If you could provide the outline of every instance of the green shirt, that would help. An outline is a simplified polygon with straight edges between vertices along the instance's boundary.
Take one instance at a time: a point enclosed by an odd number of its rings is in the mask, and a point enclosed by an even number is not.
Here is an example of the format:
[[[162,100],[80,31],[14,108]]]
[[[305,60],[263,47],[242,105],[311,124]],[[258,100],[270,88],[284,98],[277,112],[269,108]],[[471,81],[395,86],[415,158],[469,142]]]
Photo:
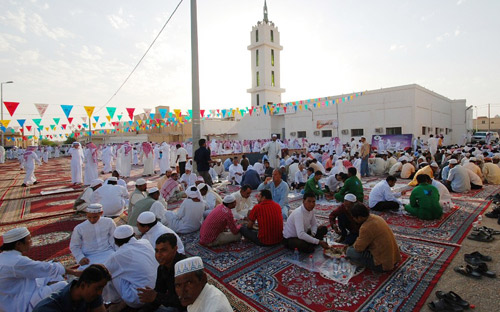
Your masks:
[[[305,185],[304,190],[304,194],[310,192],[308,193],[313,193],[317,196],[323,195],[324,193],[319,187],[318,183],[313,177],[309,179],[308,179]]]
[[[443,215],[443,210],[439,202],[439,192],[437,188],[432,185],[428,184],[420,184],[412,190],[410,198],[410,204],[405,206],[405,210],[412,214],[420,219],[427,220],[438,219]]]
[[[359,202],[363,202],[364,198],[363,188],[362,183],[357,177],[358,176],[352,176],[348,178],[347,178],[343,186],[339,191],[339,192],[335,194],[335,199],[340,202],[344,202],[344,196],[349,193],[355,195],[357,199]]]
[[[149,211],[151,207],[156,201],[156,200],[149,196],[145,198],[138,201],[134,206],[134,208],[132,212],[128,217],[128,224],[132,226],[137,226],[137,219],[138,217],[142,212]]]

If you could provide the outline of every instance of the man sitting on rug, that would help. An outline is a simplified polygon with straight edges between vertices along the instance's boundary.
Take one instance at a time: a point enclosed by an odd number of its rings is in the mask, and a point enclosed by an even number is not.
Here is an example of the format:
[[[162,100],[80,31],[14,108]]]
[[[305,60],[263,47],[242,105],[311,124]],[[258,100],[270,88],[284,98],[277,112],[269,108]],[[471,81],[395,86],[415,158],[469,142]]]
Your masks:
[[[186,189],[191,186],[195,185],[196,179],[197,181],[197,176],[192,171],[192,165],[189,164],[189,161],[185,168],[185,172],[181,177],[179,180],[182,185],[184,189]]]
[[[352,194],[346,194],[344,197],[344,202],[330,213],[329,218],[330,224],[332,228],[336,233],[340,235],[338,242],[348,245],[352,245],[358,237],[359,233],[359,229],[360,225],[355,222],[350,212],[350,208],[355,204],[358,203],[356,196]]]
[[[100,179],[96,179],[91,182],[90,186],[85,189],[79,196],[75,201],[73,208],[78,212],[84,212],[87,207],[91,202],[92,195],[94,191],[95,191],[103,185],[104,181]]]
[[[237,220],[241,220],[247,218],[249,211],[252,209],[253,205],[251,197],[252,189],[249,185],[243,185],[240,190],[230,194],[235,198],[236,202],[235,208],[232,209],[233,216]]]
[[[91,311],[95,312],[102,311],[106,311],[103,300],[102,293],[103,289],[111,279],[110,273],[103,265],[93,264],[86,268],[78,279],[73,281],[60,290],[38,303],[32,312],[54,312],[77,311]]]
[[[412,215],[424,220],[432,220],[442,218],[443,210],[440,204],[440,198],[439,191],[436,187],[431,184],[431,179],[428,175],[422,174],[417,177],[418,184],[412,191],[410,197],[410,204],[405,206],[405,210]]]
[[[234,184],[240,185],[242,180],[243,173],[244,173],[242,165],[238,162],[238,158],[234,156],[233,161],[233,165],[232,163],[228,170],[229,174],[228,181]]]
[[[175,235],[177,239],[178,252],[184,254],[184,246],[179,236],[175,232],[158,221],[154,213],[150,211],[145,211],[140,214],[137,219],[137,227],[139,231],[142,235],[141,239],[146,239],[151,243],[152,247],[156,245],[156,241],[158,237],[166,233],[170,233]]]
[[[201,258],[196,256],[179,261],[175,265],[175,289],[178,296],[183,307],[187,307],[188,311],[193,312],[232,312],[233,310],[226,297],[219,289],[207,283],[207,276],[204,270],[203,262]]]
[[[156,268],[158,264],[155,258],[155,252],[150,243],[146,240],[137,240],[134,236],[134,229],[128,225],[122,225],[117,227],[114,233],[115,243],[119,248],[104,264],[112,276],[112,282],[107,284],[105,296],[104,300],[117,305],[109,308],[119,312],[128,306],[135,309],[139,308],[144,304],[139,300],[138,291],[139,288],[154,287],[156,276]]]
[[[257,189],[261,182],[260,176],[256,170],[254,169],[252,165],[249,165],[246,171],[243,175],[240,185],[250,185],[252,189]]]
[[[140,200],[136,203],[133,211],[128,217],[128,224],[135,228],[137,225],[137,219],[140,214],[146,211],[150,211],[154,213],[157,219],[163,218],[166,210],[159,200],[160,194],[158,188],[155,187],[148,189],[148,196],[145,198]]]
[[[397,178],[389,175],[386,179],[379,182],[375,186],[371,191],[369,195],[369,207],[375,211],[394,210],[399,210],[400,205],[402,205],[401,201],[397,199],[406,193],[405,191],[399,192],[392,192],[391,188],[396,184]]]
[[[221,204],[222,203],[222,199],[211,187],[204,183],[199,183],[197,187],[201,194],[203,199],[206,203],[207,205],[207,209],[204,213],[204,217],[206,218],[216,206]]]
[[[102,185],[100,188],[93,192],[91,202],[94,203],[99,203],[103,206],[104,216],[111,217],[115,217],[120,215],[123,211],[125,205],[128,198],[128,194],[127,189],[117,184],[117,177],[111,177],[107,179],[107,184]]]
[[[0,311],[30,311],[43,299],[47,297],[53,292],[61,289],[68,284],[63,281],[62,274],[71,274],[79,277],[81,272],[65,267],[61,264],[57,262],[49,262],[35,261],[25,256],[31,248],[32,242],[30,233],[26,227],[19,227],[4,233],[0,256]]]
[[[339,202],[343,202],[345,195],[349,193],[355,195],[358,201],[363,202],[364,197],[362,184],[360,180],[357,176],[357,169],[354,167],[349,167],[347,175],[349,177],[345,181],[343,187],[334,195],[335,199]]]
[[[223,200],[223,203],[218,205],[207,217],[201,226],[200,233],[200,244],[210,247],[213,247],[222,245],[241,240],[241,235],[239,232],[241,225],[236,225],[231,209],[236,206],[236,200],[233,195],[226,195]],[[230,232],[226,231],[228,228]]]
[[[110,178],[116,178],[116,184],[125,188],[126,189],[127,189],[127,185],[125,181],[121,177],[120,179],[120,174],[118,170],[114,170],[112,173],[112,176],[109,178],[107,179],[108,185],[109,183],[108,181],[113,181],[115,180]]]
[[[169,203],[177,202],[178,201],[185,197],[185,194],[181,185],[177,180],[178,180],[178,174],[176,171],[172,171],[170,178],[162,185],[160,191],[163,198]]]
[[[412,181],[407,185],[412,186],[416,186],[418,183],[416,177],[421,174],[425,174],[429,176],[430,178],[434,178],[435,175],[437,175],[439,168],[438,164],[436,162],[432,162],[430,165],[426,165],[417,171],[414,176]]]
[[[258,204],[253,207],[248,216],[249,221],[246,226],[241,227],[240,232],[245,238],[260,246],[266,246],[275,245],[281,242],[283,238],[282,229],[283,231],[283,219],[281,207],[275,201],[274,203],[271,191],[264,189],[257,196],[258,200]],[[256,221],[258,222],[258,231],[253,227]]]
[[[320,226],[318,227],[316,218],[313,210],[316,204],[316,195],[313,193],[305,193],[303,197],[303,201],[302,205],[291,213],[283,229],[283,243],[285,247],[292,250],[296,249],[300,252],[307,253],[313,253],[317,245],[319,245],[325,249],[329,248],[329,244],[322,240],[328,231],[326,226]]]
[[[475,173],[471,170],[467,168],[464,167],[466,170],[469,177],[471,188],[472,189],[482,189],[483,185],[483,182],[481,178]]]
[[[384,219],[379,216],[371,214],[369,209],[359,202],[353,206],[350,211],[353,218],[360,226],[359,235],[353,246],[347,247],[346,255],[350,261],[356,265],[366,267],[376,272],[389,271],[393,270],[397,264],[401,259],[400,251],[392,231]]]
[[[169,211],[166,212],[164,218],[160,221],[173,230],[177,233],[186,234],[199,230],[203,221],[203,214],[207,206],[196,186],[192,186],[185,191],[188,198],[184,200],[177,212]]]
[[[315,172],[313,177],[308,179],[305,185],[304,189],[304,193],[313,193],[316,197],[322,196],[325,194],[326,190],[321,190],[318,183],[321,178],[322,178],[323,174],[320,170],[316,171]]]
[[[482,172],[484,176],[486,183],[493,184],[497,185],[500,184],[500,168],[496,164],[492,163],[492,158],[488,157],[485,157]]]
[[[155,246],[155,256],[158,263],[156,282],[154,289],[147,287],[138,289],[140,302],[146,303],[140,311],[142,312],[157,311],[182,311],[186,309],[182,306],[178,297],[175,291],[175,286],[174,267],[176,263],[186,258],[183,254],[179,253],[177,243],[179,241],[176,236],[170,233],[166,233],[158,237]]]
[[[272,200],[280,205],[282,212],[283,219],[287,220],[289,207],[288,202],[288,198],[289,188],[287,183],[282,180],[281,175],[279,169],[275,169],[272,173],[272,178],[268,177],[264,182],[260,184],[257,190],[260,191],[265,189],[271,191],[272,196]]]
[[[128,214],[132,214],[135,204],[140,200],[146,198],[147,182],[144,178],[138,178],[135,184],[135,189],[130,195],[129,205]]]
[[[87,220],[77,225],[74,229],[72,234],[69,248],[77,263],[83,268],[90,264],[103,264],[115,251],[115,247],[113,235],[116,226],[112,219],[106,217],[102,217],[103,211],[102,205],[98,204],[90,204],[86,209],[86,214]]]
[[[470,191],[471,187],[469,175],[466,169],[460,165],[459,166],[456,159],[449,159],[449,166],[450,170],[446,182],[446,187],[452,192],[461,193]]]

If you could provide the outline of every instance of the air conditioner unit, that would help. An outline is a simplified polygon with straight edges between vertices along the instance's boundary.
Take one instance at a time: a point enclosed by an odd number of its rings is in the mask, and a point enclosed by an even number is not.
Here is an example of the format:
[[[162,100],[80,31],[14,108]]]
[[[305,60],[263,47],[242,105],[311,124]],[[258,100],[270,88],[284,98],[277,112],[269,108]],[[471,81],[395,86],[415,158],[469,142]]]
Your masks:
[[[344,135],[348,135],[349,134],[349,130],[348,129],[344,129],[340,132]]]
[[[314,136],[319,136],[320,135],[320,131],[314,131],[313,135],[314,133]]]
[[[290,136],[295,137],[296,136],[296,132],[290,132]]]
[[[450,128],[448,130],[449,134],[450,133],[454,130]]]
[[[383,133],[384,131],[384,129],[380,127],[381,128],[375,128],[375,133]]]

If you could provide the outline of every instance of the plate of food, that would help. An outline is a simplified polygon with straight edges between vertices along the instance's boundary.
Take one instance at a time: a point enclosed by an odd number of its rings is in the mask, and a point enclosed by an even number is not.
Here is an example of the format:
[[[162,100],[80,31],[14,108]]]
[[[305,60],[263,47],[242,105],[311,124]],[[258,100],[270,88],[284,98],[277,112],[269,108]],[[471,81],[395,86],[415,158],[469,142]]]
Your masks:
[[[327,257],[332,258],[339,258],[345,255],[345,251],[347,247],[346,245],[333,245],[328,248],[323,250],[323,254]]]

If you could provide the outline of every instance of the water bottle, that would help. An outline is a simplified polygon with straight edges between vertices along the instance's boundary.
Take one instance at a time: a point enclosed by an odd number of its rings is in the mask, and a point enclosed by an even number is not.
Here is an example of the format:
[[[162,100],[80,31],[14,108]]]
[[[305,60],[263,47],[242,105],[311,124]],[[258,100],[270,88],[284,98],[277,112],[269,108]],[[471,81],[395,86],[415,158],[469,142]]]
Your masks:
[[[339,264],[338,259],[334,258],[333,261],[333,274],[336,275],[339,273]]]
[[[340,260],[340,270],[343,274],[344,273],[347,271],[347,262],[345,258],[346,257],[341,257]]]
[[[314,264],[313,257],[312,253],[309,257],[309,267],[312,272],[314,269]]]
[[[478,225],[481,225],[482,217],[482,215],[478,215],[477,220]]]
[[[292,260],[299,261],[299,253],[298,248],[295,248],[293,258],[294,259]]]

